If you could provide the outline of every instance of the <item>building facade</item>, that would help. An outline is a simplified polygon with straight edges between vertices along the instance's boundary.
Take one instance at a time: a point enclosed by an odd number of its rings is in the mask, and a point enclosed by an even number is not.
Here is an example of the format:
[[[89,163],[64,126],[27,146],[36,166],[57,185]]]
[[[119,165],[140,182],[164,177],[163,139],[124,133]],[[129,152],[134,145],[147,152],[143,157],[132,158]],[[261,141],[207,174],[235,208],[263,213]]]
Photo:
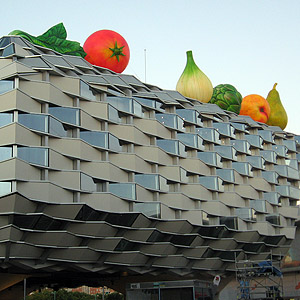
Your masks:
[[[295,234],[295,222],[298,218],[299,182],[299,153],[300,137],[275,127],[255,122],[251,118],[224,111],[214,104],[205,104],[184,97],[176,91],[166,90],[142,82],[132,75],[120,74],[90,64],[81,57],[62,55],[52,50],[33,45],[21,37],[5,36],[0,41],[0,268],[1,274],[17,274],[61,284],[92,284],[96,278],[99,285],[107,279],[111,284],[149,280],[157,278],[170,279],[212,279],[217,273],[225,278],[233,274],[236,260],[250,259],[261,260],[272,258],[278,261],[286,254]]]

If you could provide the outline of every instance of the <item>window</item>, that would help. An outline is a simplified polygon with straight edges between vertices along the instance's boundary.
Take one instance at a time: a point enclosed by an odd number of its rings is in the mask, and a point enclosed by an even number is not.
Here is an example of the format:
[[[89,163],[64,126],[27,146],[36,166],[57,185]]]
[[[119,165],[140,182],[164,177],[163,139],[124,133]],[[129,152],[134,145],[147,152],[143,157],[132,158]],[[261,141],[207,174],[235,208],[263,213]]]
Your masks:
[[[12,157],[12,147],[0,147],[0,161],[3,161],[8,159]]]
[[[48,117],[47,115],[37,114],[29,114],[19,113],[18,118],[18,122],[23,125],[31,129],[44,132],[48,132]]]
[[[48,150],[47,148],[37,147],[18,147],[17,154],[18,158],[22,159],[30,163],[44,166],[48,166],[49,165],[48,160]]]
[[[160,188],[159,179],[159,175],[157,174],[135,174],[135,182],[146,188],[147,188],[155,190],[159,190]]]
[[[219,134],[216,129],[212,128],[196,128],[196,133],[200,135],[204,140],[210,142],[220,144]]]
[[[272,204],[279,205],[279,203],[280,195],[276,192],[265,192],[263,195],[264,199],[270,203]]]
[[[254,135],[250,134],[252,135],[245,135],[246,140],[250,143],[250,145],[254,147],[263,149],[262,142],[263,144],[263,139],[258,135]]]
[[[114,122],[118,123],[122,120],[121,119],[119,116],[118,110],[112,106],[113,105],[108,104],[108,116],[109,120],[110,120]]]
[[[250,147],[250,145],[248,141],[244,140],[231,140],[230,142],[231,144],[238,152],[246,154],[251,154]]]
[[[160,203],[146,202],[144,203],[133,203],[133,211],[142,213],[149,217],[157,218],[161,218],[161,207]]]
[[[235,183],[235,179],[234,170],[232,169],[224,169],[220,168],[222,169],[216,169],[216,175],[218,175],[224,182]]]
[[[248,162],[254,167],[258,169],[264,170],[265,168],[265,162],[264,158],[263,158],[260,156],[246,156],[246,161]]]
[[[239,173],[243,175],[249,176],[253,176],[252,167],[249,162],[232,162],[232,168],[233,168]]]
[[[225,159],[232,160],[237,160],[236,151],[232,146],[218,145],[217,144],[214,148],[217,153],[220,154],[221,157]]]
[[[276,163],[277,162],[276,160],[277,156],[275,152],[272,150],[260,150],[260,153],[264,159],[268,162],[272,163]]]
[[[201,120],[199,116],[199,112],[195,111],[197,110],[187,109],[176,109],[176,113],[186,122],[195,124],[201,126],[203,126],[203,122]]]
[[[0,94],[1,94],[5,93],[14,89],[14,80],[0,80]]]
[[[9,182],[2,181],[4,182],[0,182],[0,196],[10,193],[12,190],[12,186],[11,182],[7,181]]]
[[[96,93],[92,90],[88,84],[81,80],[80,81],[80,95],[85,98],[92,100],[96,100]]]
[[[117,196],[121,198],[131,199],[132,200],[136,200],[136,187],[134,183],[110,183],[109,186],[109,191]]]
[[[199,179],[199,183],[205,187],[206,188],[213,191],[220,191],[220,192],[224,191],[224,187],[222,183],[222,180],[216,176],[200,176]]]
[[[221,156],[218,153],[214,152],[202,152],[198,151],[197,153],[197,157],[202,161],[211,166],[222,168]]]
[[[5,57],[10,56],[14,54],[15,54],[15,45],[13,44],[8,45],[4,50],[3,49],[2,56]]]
[[[13,113],[0,113],[0,127],[4,126],[13,122]]]
[[[228,228],[237,230],[238,228],[237,218],[236,217],[228,216],[229,217],[224,216],[222,217],[220,217],[220,224],[227,226]]]
[[[275,225],[280,225],[280,219],[279,215],[267,215],[266,217],[266,221],[267,221],[272,224]]]
[[[204,150],[205,148],[203,144],[203,140],[199,135],[191,133],[178,133],[177,136],[178,139],[184,144],[193,148],[196,148],[200,150]]]
[[[213,123],[213,126],[221,135],[233,138],[235,138],[234,130],[233,126],[232,126],[228,123],[224,123],[218,122],[220,123]]]
[[[49,120],[49,133],[58,136],[63,137],[67,137],[67,131],[64,127],[63,124],[54,118],[52,117],[50,117]]]
[[[184,125],[184,121],[180,117],[175,114],[160,113],[156,113],[156,119],[165,126],[168,127],[181,131],[185,131]]]
[[[272,150],[274,150],[277,154],[278,155],[282,157],[287,157],[287,152],[288,150],[286,146],[284,145],[272,145]]]
[[[55,117],[63,122],[71,123],[72,124],[80,126],[80,110],[76,108],[64,107],[49,107],[49,114],[53,115]]]
[[[278,174],[274,171],[263,171],[262,173],[262,177],[267,181],[270,183],[274,183],[274,184],[278,183]]]
[[[183,144],[177,140],[158,139],[157,140],[157,146],[169,153],[180,156],[184,156],[185,157],[187,155],[185,151],[185,147],[184,144]]]
[[[250,207],[254,209],[259,212],[267,212],[266,204],[265,200],[252,200],[251,198],[250,203]]]
[[[95,192],[97,191],[97,187],[92,177],[87,175],[83,173],[80,173],[80,186],[81,190],[89,192]]]

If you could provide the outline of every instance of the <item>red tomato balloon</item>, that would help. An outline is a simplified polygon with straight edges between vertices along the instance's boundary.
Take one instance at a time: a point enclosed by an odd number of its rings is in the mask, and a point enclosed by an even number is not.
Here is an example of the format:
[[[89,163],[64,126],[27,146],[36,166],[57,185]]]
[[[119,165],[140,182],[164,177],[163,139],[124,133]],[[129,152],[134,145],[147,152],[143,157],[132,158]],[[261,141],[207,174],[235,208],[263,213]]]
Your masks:
[[[124,71],[128,64],[130,56],[130,51],[127,43],[125,39],[118,33],[114,31],[110,30],[99,30],[89,36],[82,47],[87,54],[85,59],[92,64],[112,70],[112,71],[120,73]]]

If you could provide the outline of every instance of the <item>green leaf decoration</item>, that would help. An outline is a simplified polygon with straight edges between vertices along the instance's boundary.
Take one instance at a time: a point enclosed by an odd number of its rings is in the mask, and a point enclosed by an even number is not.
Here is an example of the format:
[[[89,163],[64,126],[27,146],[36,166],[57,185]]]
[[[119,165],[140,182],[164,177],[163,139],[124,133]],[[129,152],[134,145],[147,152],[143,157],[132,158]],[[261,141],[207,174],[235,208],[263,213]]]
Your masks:
[[[79,42],[67,40],[67,33],[63,23],[59,23],[49,29],[42,35],[36,37],[29,34],[25,32],[18,30],[14,30],[8,35],[17,35],[21,36],[29,41],[34,44],[48,48],[56,51],[62,54],[85,57],[86,54],[81,46]]]

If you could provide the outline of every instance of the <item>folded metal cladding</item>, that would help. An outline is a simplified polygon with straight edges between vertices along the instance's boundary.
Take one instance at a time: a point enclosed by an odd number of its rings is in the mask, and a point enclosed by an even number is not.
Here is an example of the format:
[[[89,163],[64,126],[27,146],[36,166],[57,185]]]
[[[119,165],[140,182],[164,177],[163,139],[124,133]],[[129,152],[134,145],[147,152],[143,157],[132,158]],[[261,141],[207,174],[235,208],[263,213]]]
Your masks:
[[[2,271],[35,273],[40,272],[76,271],[110,274],[120,270],[135,274],[156,274],[193,275],[200,271],[233,271],[235,259],[280,259],[287,251],[295,233],[295,222],[298,218],[299,182],[299,137],[281,130],[222,110],[215,105],[201,103],[184,97],[179,93],[144,83],[132,75],[119,74],[91,65],[79,57],[62,55],[51,50],[33,45],[20,37],[7,36],[0,39],[0,142],[0,194],[0,266]]]

